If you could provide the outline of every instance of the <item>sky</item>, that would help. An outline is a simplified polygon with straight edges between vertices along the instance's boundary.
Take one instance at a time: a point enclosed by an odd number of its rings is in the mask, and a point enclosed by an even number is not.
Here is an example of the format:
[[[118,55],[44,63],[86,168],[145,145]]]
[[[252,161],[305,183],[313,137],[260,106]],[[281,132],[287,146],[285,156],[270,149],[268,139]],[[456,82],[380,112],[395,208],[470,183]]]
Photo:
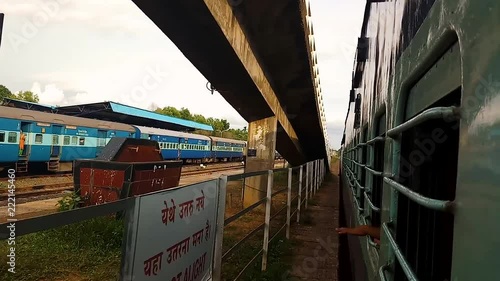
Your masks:
[[[242,128],[248,124],[216,91],[212,96],[206,88],[207,80],[183,55],[171,41],[130,0],[0,0],[0,12],[5,14],[4,27],[0,52],[0,82],[13,92],[30,90],[39,95],[40,103],[57,106],[104,101],[113,101],[146,109],[169,106],[188,108],[191,112],[210,117],[227,119],[233,128]],[[312,17],[329,140],[332,148],[339,149],[347,109],[355,48],[360,32],[366,0],[310,0]]]

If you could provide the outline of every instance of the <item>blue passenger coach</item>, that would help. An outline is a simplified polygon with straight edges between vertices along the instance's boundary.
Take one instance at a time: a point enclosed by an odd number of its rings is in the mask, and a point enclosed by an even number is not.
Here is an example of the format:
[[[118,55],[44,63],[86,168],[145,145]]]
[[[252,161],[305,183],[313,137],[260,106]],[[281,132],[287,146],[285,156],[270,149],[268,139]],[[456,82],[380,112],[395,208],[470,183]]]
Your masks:
[[[28,164],[47,164],[47,171],[64,171],[72,169],[72,161],[76,159],[89,158],[95,158],[112,137],[137,137],[137,130],[132,126],[124,124],[92,119],[55,114],[15,108],[0,106],[0,168],[15,168],[19,172],[28,172]],[[20,155],[20,143],[21,131],[25,136],[25,145],[22,155]]]
[[[244,159],[244,155],[246,146],[246,142],[238,140],[222,138],[218,137],[210,137],[212,140],[212,158],[216,161],[230,161],[237,160],[241,161]]]
[[[194,134],[163,129],[153,128],[148,127],[136,126],[140,131],[142,138],[158,141],[164,159],[179,159],[185,162],[209,162],[211,155],[210,148],[211,150],[211,142],[210,138],[203,135]]]
[[[215,137],[209,137],[202,135],[188,133],[140,126],[136,126],[140,132],[141,138],[153,140],[159,142],[163,157],[166,159],[178,159],[182,160],[186,163],[193,163],[200,162],[202,163],[224,161],[242,161],[244,158],[244,154],[247,142],[238,140]]]

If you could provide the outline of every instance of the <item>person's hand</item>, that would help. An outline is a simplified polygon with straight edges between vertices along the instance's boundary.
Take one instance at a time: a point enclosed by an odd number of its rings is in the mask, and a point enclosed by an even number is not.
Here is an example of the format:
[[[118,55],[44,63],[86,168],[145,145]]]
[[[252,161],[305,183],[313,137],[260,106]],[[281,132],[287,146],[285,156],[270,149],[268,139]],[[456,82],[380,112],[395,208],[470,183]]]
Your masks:
[[[337,228],[335,229],[336,231],[339,235],[344,234],[349,234],[349,229],[347,228],[341,227],[343,228]]]
[[[337,233],[339,234],[343,234],[360,235],[365,235],[365,233],[362,226],[354,228],[348,228],[342,227],[340,228],[336,228]]]
[[[374,243],[380,244],[380,228],[363,225],[357,227],[353,228],[347,228],[343,227],[334,229],[336,230],[336,231],[339,235],[346,234],[361,236],[367,235],[374,239]]]

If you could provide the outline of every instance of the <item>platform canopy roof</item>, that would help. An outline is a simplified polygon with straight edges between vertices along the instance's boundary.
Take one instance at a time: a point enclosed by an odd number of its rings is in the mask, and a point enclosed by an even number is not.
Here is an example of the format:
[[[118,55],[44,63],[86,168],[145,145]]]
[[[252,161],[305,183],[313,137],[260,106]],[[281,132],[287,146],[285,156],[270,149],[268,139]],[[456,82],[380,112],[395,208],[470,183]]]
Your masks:
[[[2,103],[4,106],[8,106],[12,107],[25,109],[46,112],[55,112],[57,111],[57,107],[53,106],[30,102],[9,98],[4,98]]]
[[[187,131],[202,130],[213,131],[212,126],[161,114],[135,107],[125,105],[110,101],[103,102],[57,107],[57,113],[62,114],[111,121],[125,123],[132,125],[145,126],[180,131]]]
[[[108,101],[96,103],[84,104],[65,106],[51,106],[45,105],[13,99],[5,98],[2,105],[19,108],[60,114],[74,116],[124,123],[131,125],[144,126],[179,131],[187,131],[202,130],[213,131],[212,126],[169,116],[138,108],[114,102]]]

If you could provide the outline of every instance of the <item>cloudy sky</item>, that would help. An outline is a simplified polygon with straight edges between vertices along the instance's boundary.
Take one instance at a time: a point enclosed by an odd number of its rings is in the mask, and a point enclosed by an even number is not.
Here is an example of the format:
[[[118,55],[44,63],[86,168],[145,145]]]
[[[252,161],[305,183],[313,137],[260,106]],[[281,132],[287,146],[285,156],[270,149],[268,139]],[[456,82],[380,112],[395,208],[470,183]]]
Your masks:
[[[5,13],[4,30],[0,52],[0,82],[12,91],[31,90],[39,95],[41,104],[61,105],[105,101],[113,101],[148,109],[153,105],[160,106],[187,107],[191,112],[228,120],[234,128],[240,128],[248,124],[217,92],[212,97],[205,87],[207,81],[166,36],[129,0],[0,0],[0,12]],[[310,0],[322,87],[325,102],[330,142],[333,148],[339,148],[346,110],[356,41],[359,34],[366,0]]]

